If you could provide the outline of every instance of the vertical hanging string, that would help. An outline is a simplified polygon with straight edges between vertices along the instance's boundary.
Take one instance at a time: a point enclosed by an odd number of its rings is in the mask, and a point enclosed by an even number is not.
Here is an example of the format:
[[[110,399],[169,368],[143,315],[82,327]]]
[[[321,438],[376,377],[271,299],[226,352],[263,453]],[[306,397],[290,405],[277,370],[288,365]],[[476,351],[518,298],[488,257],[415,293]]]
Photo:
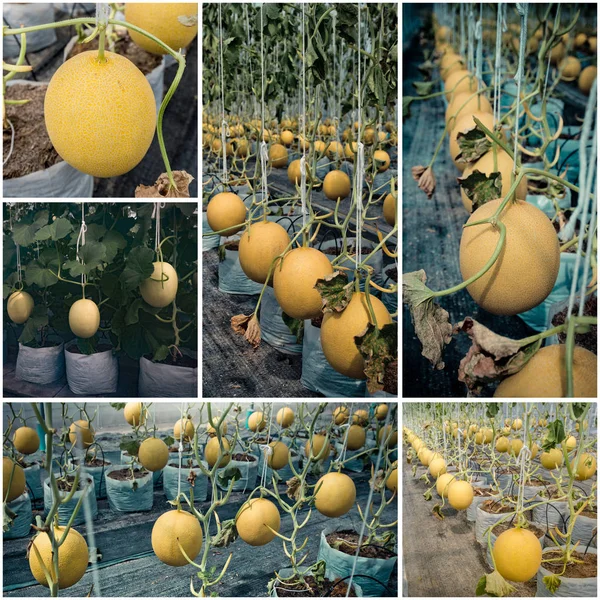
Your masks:
[[[178,483],[177,498],[181,493],[181,473],[182,467],[183,445],[183,438],[186,422],[183,416],[187,417],[187,409],[184,402],[181,403],[180,418],[180,434],[178,442]]]
[[[248,48],[251,48],[251,44],[250,27],[248,11],[248,4],[244,2],[243,6],[246,20],[247,34],[247,38]],[[251,84],[251,89],[253,84],[253,79],[252,58],[249,49],[247,54],[248,58],[248,63],[249,67]],[[257,112],[256,98],[253,93],[253,102],[254,116]]]
[[[336,64],[337,48],[335,30],[336,32],[336,11],[334,10],[332,14],[332,32],[333,54],[333,103],[332,101],[333,107],[331,111],[333,114],[334,118],[332,121],[336,126],[335,120],[337,104],[336,103],[337,86],[336,73]],[[336,139],[340,140],[339,139],[339,135],[336,135]],[[339,133],[336,128],[336,133]]]
[[[476,52],[476,75],[478,82],[482,82],[482,73],[483,51],[482,28],[482,18],[483,6],[481,3],[480,8],[480,18],[476,23],[475,28]]]
[[[159,253],[158,252],[160,244],[160,237],[161,221],[160,223],[161,215],[160,211],[161,209],[161,203],[157,201],[154,205],[153,211],[150,219],[155,219],[155,252]],[[162,207],[166,206],[162,202]]]
[[[519,116],[521,100],[521,84],[524,74],[525,51],[527,43],[527,30],[528,8],[528,3],[516,3],[517,12],[520,14],[521,25],[518,69],[515,75],[517,82],[517,98],[515,122],[513,169],[513,174],[516,174],[518,155],[518,142]]]
[[[569,235],[569,240],[574,234],[578,220],[582,223],[580,233],[584,233],[588,217],[588,212],[592,183],[596,175],[595,170],[597,154],[597,119],[595,125],[590,156],[587,155],[587,147],[589,143],[592,121],[596,112],[595,102],[596,98],[597,82],[594,81],[589,96],[580,137],[579,151],[580,161],[579,182],[580,194],[577,206],[565,228],[565,235]],[[585,302],[585,287],[589,272],[590,255],[592,250],[591,246],[596,223],[596,216],[597,198],[595,196],[591,213],[591,220],[588,230],[588,236],[586,256],[584,267],[584,276],[579,305],[579,314],[582,315]],[[579,278],[578,276],[581,262],[583,243],[576,253],[574,271],[575,275],[571,285],[567,317],[571,316]]]
[[[222,160],[223,161],[222,178],[223,186],[228,181],[227,172],[227,160],[226,153],[227,143],[226,141],[230,134],[227,123],[225,119],[224,80],[224,69],[223,46],[223,39],[222,16],[221,4],[219,4],[219,35],[220,57],[220,76],[222,117],[221,126]]]
[[[474,11],[472,3],[469,7],[468,28],[468,49],[467,65],[470,72],[474,72],[474,32],[475,28],[474,19]]]
[[[300,160],[301,186],[301,206],[303,234],[303,240],[306,240],[306,228],[308,217],[306,199],[307,192],[306,185],[306,146],[307,142],[306,133],[306,68],[305,45],[305,5],[303,2],[302,7],[302,20],[301,24],[302,46],[302,112],[301,116],[302,120],[302,143],[301,141],[302,156]]]
[[[85,234],[87,230],[87,226],[85,222],[85,202],[82,202],[82,213],[81,224],[79,233],[76,244],[76,257],[79,262],[83,265],[83,259],[79,256],[80,242],[81,246],[85,246]],[[85,285],[87,282],[87,276],[83,273],[81,274],[82,292],[84,299],[85,297]]]
[[[461,2],[460,7],[460,55],[464,57],[465,53],[465,42],[466,44],[465,35],[465,9],[464,11],[465,4]]]
[[[264,128],[265,116],[264,95],[265,91],[264,56],[264,12],[264,4],[261,4],[260,13],[261,33],[260,31],[261,39],[261,130],[260,149],[261,171],[263,202],[263,217],[266,222],[268,188],[267,183],[267,168],[268,156],[267,145],[265,141],[265,132]]]
[[[494,77],[494,96],[493,121],[495,126],[500,119],[500,110],[501,106],[500,102],[501,94],[501,55],[502,34],[505,29],[506,25],[503,15],[505,5],[501,4],[497,4],[498,8],[496,26],[496,39],[495,54]]]
[[[355,269],[358,270],[361,259],[362,249],[362,187],[364,163],[364,146],[362,142],[362,99],[361,56],[361,49],[362,45],[361,32],[361,8],[359,1],[358,6],[358,38],[357,43],[358,61],[358,92],[357,96],[358,112],[358,135],[355,178],[354,185],[354,191],[356,206],[356,217],[355,252]]]

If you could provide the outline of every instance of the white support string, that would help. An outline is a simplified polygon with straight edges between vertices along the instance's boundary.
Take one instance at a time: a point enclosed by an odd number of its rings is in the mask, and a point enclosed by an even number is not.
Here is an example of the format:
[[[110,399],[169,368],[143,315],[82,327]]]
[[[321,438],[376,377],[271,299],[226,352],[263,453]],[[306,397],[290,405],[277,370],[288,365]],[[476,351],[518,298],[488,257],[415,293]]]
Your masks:
[[[302,21],[301,25],[302,43],[302,144],[301,142],[302,156],[300,162],[301,184],[301,207],[303,231],[307,224],[308,220],[306,179],[306,146],[307,142],[306,133],[306,76],[305,21],[305,5],[303,2],[302,7]]]
[[[183,446],[183,439],[185,427],[187,423],[186,419],[184,419],[184,416],[187,417],[187,410],[184,402],[181,403],[180,418],[180,434],[178,442],[178,488],[177,497],[179,498],[181,491],[181,472],[182,468]]]
[[[261,171],[263,202],[267,202],[268,187],[267,182],[267,172],[268,154],[267,145],[265,141],[265,131],[264,127],[265,117],[265,99],[264,101],[265,87],[264,58],[264,4],[261,4],[260,13],[261,30],[260,34],[261,38],[261,132],[260,151]]]
[[[467,60],[468,70],[473,73],[474,69],[474,44],[475,22],[473,5],[471,3],[469,7],[468,26],[468,56]]]
[[[580,193],[577,206],[564,229],[568,229],[569,237],[566,239],[571,239],[575,232],[575,227],[581,214],[581,226],[580,233],[583,233],[588,218],[591,196],[592,183],[596,175],[597,141],[597,119],[595,120],[591,151],[589,157],[587,147],[589,143],[592,121],[596,112],[596,101],[597,81],[594,81],[589,96],[583,125],[580,137],[580,146],[579,150],[580,162],[579,181]],[[591,220],[588,230],[588,236],[586,254],[586,260],[584,264],[583,284],[581,286],[581,297],[579,303],[579,314],[582,315],[585,302],[585,288],[588,278],[593,239],[592,234],[595,230],[596,218],[597,195],[595,195],[591,211]],[[574,275],[571,286],[567,316],[571,315],[577,290],[579,278],[578,276],[582,257],[582,251],[578,249],[575,260]]]
[[[165,208],[166,203],[156,202],[155,201],[152,214],[150,219],[155,219],[155,252],[157,252],[160,246],[161,240],[161,208]]]
[[[85,220],[85,202],[82,202],[82,215],[80,228],[76,244],[76,257],[78,261],[82,264],[84,264],[82,259],[79,254],[80,246],[85,246],[85,234],[87,231],[87,226]],[[83,272],[81,275],[81,283],[85,284],[87,280],[86,276]]]
[[[362,89],[361,66],[361,10],[359,1],[358,6],[358,38],[357,42],[358,58],[358,92],[357,96],[358,112],[358,135],[355,178],[354,183],[354,194],[356,206],[355,261],[355,268],[357,271],[361,260],[362,250],[362,186],[364,174],[364,145],[362,141]]]
[[[475,28],[475,38],[477,43],[476,50],[476,76],[478,81],[481,82],[482,80],[483,47],[482,32],[483,6],[481,2],[480,7],[480,14],[479,19],[476,23]]]
[[[517,82],[517,94],[515,122],[513,168],[513,173],[516,174],[518,155],[518,142],[519,120],[519,116],[521,100],[521,86],[524,74],[525,53],[527,42],[527,30],[528,8],[528,3],[516,3],[516,9],[520,16],[521,24],[520,40],[518,69],[515,75]]]
[[[227,157],[226,153],[227,145],[227,138],[230,134],[228,126],[225,119],[224,81],[224,69],[223,46],[223,39],[222,16],[221,4],[219,4],[219,35],[220,57],[220,76],[221,98],[222,117],[221,122],[222,164],[222,176],[223,186],[227,181]]]
[[[494,67],[494,106],[493,110],[494,120],[493,119],[494,125],[500,120],[501,96],[501,81],[502,65],[501,58],[502,54],[501,50],[502,38],[502,34],[507,28],[504,16],[505,4],[498,4],[498,8],[496,26],[495,66]]]
[[[465,51],[465,46],[466,42],[465,37],[465,4],[461,2],[460,7],[460,55],[464,57]]]

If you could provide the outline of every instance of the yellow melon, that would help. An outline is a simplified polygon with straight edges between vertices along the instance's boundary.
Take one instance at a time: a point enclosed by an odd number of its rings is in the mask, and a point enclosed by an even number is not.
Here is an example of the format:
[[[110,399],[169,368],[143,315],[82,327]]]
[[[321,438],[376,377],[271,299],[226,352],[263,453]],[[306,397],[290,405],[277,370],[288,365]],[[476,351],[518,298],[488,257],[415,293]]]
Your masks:
[[[269,270],[274,259],[285,251],[290,241],[287,231],[277,223],[269,221],[262,221],[250,225],[249,231],[245,231],[241,237],[239,245],[239,259],[242,269],[248,278],[258,283],[264,284],[269,274]],[[271,281],[273,276],[271,272]]]
[[[333,268],[327,256],[315,248],[303,247],[293,249],[277,262],[274,272],[273,285],[275,296],[282,310],[291,317],[298,319],[309,319],[317,317],[321,312],[322,302],[321,297],[315,286],[318,279],[322,279],[333,273]]]
[[[331,366],[340,373],[349,377],[357,379],[365,379],[364,366],[364,360],[355,343],[354,337],[363,334],[371,320],[364,292],[355,292],[346,308],[340,312],[325,313],[321,328],[321,343],[324,355]],[[383,303],[371,294],[370,299],[377,322],[377,327],[380,328],[392,322],[389,312]]]

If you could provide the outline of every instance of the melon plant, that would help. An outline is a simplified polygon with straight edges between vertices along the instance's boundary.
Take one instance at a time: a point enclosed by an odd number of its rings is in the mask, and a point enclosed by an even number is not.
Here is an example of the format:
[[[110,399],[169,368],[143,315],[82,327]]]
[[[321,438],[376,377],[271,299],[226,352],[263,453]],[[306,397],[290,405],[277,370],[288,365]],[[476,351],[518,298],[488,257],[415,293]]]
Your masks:
[[[32,348],[48,348],[75,338],[79,353],[92,354],[108,344],[117,351],[137,360],[144,356],[176,364],[183,358],[180,349],[194,351],[197,346],[196,324],[197,290],[192,278],[197,272],[197,239],[195,229],[195,204],[183,202],[163,210],[161,224],[164,240],[157,254],[151,249],[149,239],[155,207],[151,204],[85,203],[86,241],[76,251],[81,225],[81,205],[65,203],[20,203],[4,206],[6,222],[13,222],[5,231],[4,293],[7,303],[6,327],[12,323],[16,337],[11,339]],[[13,289],[19,285],[17,245],[21,264],[21,283],[30,299],[22,306],[16,306]],[[16,321],[8,319],[12,313]],[[163,261],[156,260],[160,253]]]
[[[495,5],[489,15],[483,5],[477,7],[454,3],[444,15],[442,5],[434,6],[428,17],[432,24],[419,40],[416,31],[406,31],[405,48],[415,42],[419,58],[408,70],[403,101],[405,158],[419,156],[410,164],[412,177],[403,177],[403,196],[408,202],[404,219],[406,248],[411,248],[404,261],[403,302],[419,343],[410,342],[405,355],[405,373],[421,373],[404,381],[411,397],[482,395],[486,397],[594,397],[595,385],[588,387],[579,365],[587,364],[578,345],[592,353],[590,380],[595,378],[596,345],[593,332],[587,345],[579,343],[567,332],[589,330],[597,324],[595,241],[590,239],[583,250],[580,237],[595,226],[592,213],[584,212],[592,199],[597,167],[592,128],[569,124],[568,115],[585,105],[586,123],[595,122],[596,107],[585,96],[593,93],[596,75],[595,54],[589,40],[596,27],[596,12],[585,4],[569,16],[559,2],[547,5],[547,12],[536,21],[529,12],[505,14],[506,5]],[[558,353],[547,379],[541,374],[544,362],[551,365],[552,351]],[[420,17],[411,4],[404,15],[409,23]],[[464,34],[475,21],[481,36]],[[461,276],[456,279],[451,266],[458,258]],[[575,258],[586,274],[569,270]],[[439,132],[422,126],[437,118]],[[442,375],[449,364],[454,365],[451,381]],[[450,343],[462,335],[472,346]],[[467,303],[457,312],[454,303],[463,297]],[[428,251],[423,253],[420,244],[426,238]],[[576,302],[589,303],[580,312]],[[446,243],[459,238],[458,248]],[[525,323],[528,333],[516,333]],[[434,370],[426,377],[428,361]],[[559,340],[562,350],[551,350]],[[562,300],[569,304],[563,315]],[[528,380],[537,374],[536,384]]]
[[[398,197],[397,36],[397,6],[385,3],[356,9],[346,4],[306,3],[303,13],[288,10],[284,5],[208,5],[203,8],[203,64],[215,66],[203,71],[203,163],[205,167],[203,193],[203,245],[212,258],[206,262],[218,277],[218,291],[233,296],[257,295],[249,308],[225,316],[232,330],[218,335],[240,334],[255,350],[264,342],[287,354],[297,354],[308,339],[303,365],[307,373],[295,385],[297,392],[330,393],[326,387],[355,386],[359,394],[383,392],[396,397],[398,373],[396,308],[398,291],[397,270]],[[294,47],[302,54],[303,30],[316,32],[304,41],[307,60],[290,60],[289,48]],[[226,394],[224,378],[211,377],[212,392]],[[204,279],[204,297],[212,295],[217,278],[209,276]],[[351,69],[360,63],[362,81],[371,80],[373,85],[361,85]],[[261,382],[248,383],[246,393],[260,395]],[[350,40],[359,40],[373,50],[368,57]],[[237,351],[227,352],[224,360],[235,364]],[[366,296],[358,309],[353,294]],[[339,389],[335,393],[351,395],[355,392]],[[229,40],[221,54],[221,39]],[[249,38],[239,27],[244,22]]]

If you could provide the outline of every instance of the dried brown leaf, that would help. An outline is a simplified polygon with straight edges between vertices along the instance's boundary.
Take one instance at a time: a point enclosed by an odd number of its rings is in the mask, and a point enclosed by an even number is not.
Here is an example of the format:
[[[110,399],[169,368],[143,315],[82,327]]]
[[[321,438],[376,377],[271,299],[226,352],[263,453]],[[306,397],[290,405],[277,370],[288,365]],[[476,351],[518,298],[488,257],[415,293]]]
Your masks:
[[[461,361],[459,367],[459,381],[464,382],[472,393],[478,395],[486,384],[513,374],[521,370],[541,345],[541,340],[531,344],[521,345],[518,341],[498,335],[492,331],[468,316],[464,321],[458,324],[455,329],[455,333],[466,332],[472,340],[472,345],[467,354]]]
[[[260,345],[261,339],[261,329],[256,315],[246,315],[240,314],[231,318],[231,326],[234,332],[243,335],[246,340],[256,349]]]
[[[167,173],[162,173],[153,186],[138,185],[135,191],[135,198],[190,198],[189,187],[194,178],[185,171],[172,171],[173,177],[177,189],[171,188]]]
[[[413,273],[403,274],[403,302],[409,306],[416,334],[421,342],[423,348],[422,353],[437,369],[443,369],[445,365],[442,359],[443,351],[446,345],[451,341],[453,328],[449,321],[449,313],[433,301],[433,293],[425,286],[426,276],[424,269]]]

